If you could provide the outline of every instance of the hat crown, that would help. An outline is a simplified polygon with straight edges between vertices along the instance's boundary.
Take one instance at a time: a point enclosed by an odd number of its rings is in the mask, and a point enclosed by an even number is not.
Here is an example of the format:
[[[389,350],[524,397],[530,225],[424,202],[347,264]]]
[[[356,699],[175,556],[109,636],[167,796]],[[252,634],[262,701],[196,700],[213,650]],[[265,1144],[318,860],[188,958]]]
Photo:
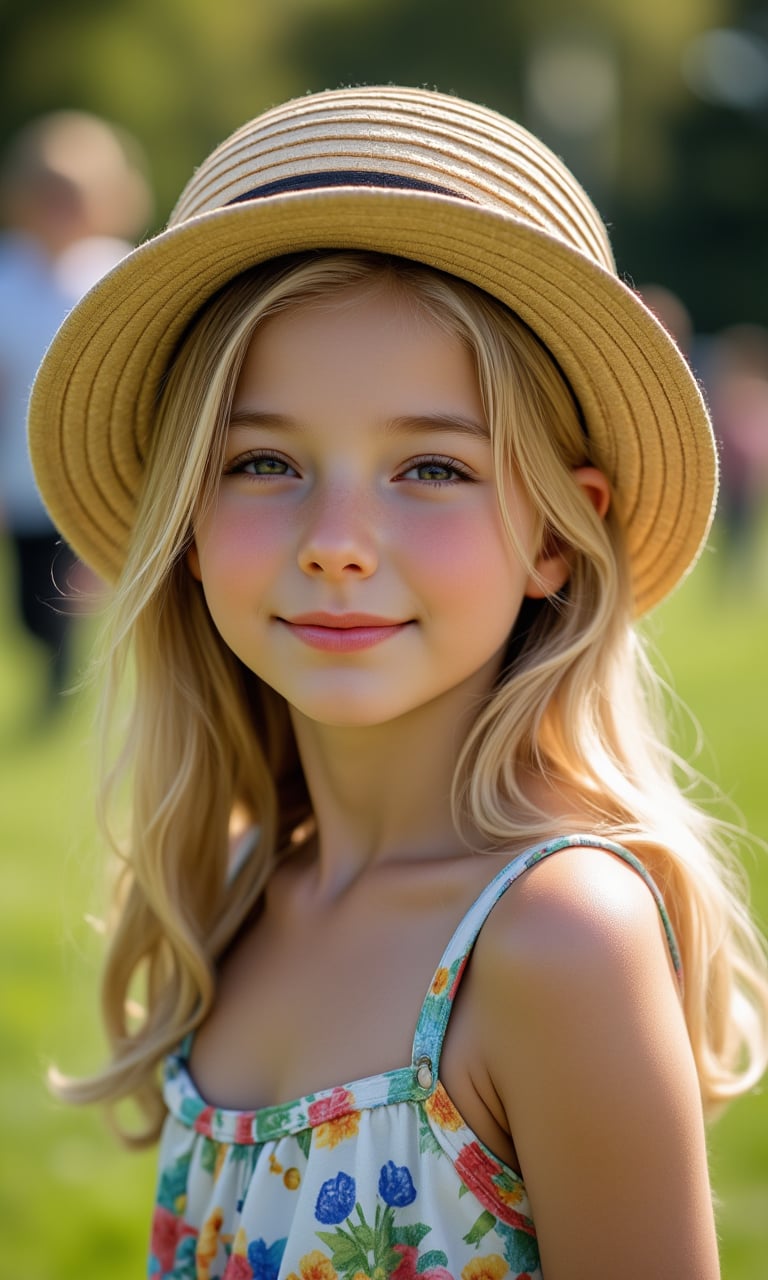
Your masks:
[[[595,207],[561,161],[533,135],[496,112],[435,91],[389,87],[361,87],[309,95],[268,111],[230,135],[200,166],[184,190],[169,220],[170,227],[228,205],[298,188],[353,185],[386,185],[432,190],[511,215],[566,243],[613,273],[615,266],[605,227]]]

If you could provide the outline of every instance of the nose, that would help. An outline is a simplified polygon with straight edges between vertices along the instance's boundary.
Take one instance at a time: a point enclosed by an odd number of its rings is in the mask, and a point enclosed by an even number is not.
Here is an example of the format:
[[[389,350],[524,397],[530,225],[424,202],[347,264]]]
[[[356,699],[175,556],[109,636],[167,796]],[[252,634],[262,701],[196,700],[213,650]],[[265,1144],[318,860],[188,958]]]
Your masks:
[[[342,491],[337,487],[318,497],[308,515],[299,548],[298,557],[299,566],[306,575],[340,581],[350,577],[368,577],[376,570],[378,558],[370,504],[364,499],[361,487],[350,486]]]

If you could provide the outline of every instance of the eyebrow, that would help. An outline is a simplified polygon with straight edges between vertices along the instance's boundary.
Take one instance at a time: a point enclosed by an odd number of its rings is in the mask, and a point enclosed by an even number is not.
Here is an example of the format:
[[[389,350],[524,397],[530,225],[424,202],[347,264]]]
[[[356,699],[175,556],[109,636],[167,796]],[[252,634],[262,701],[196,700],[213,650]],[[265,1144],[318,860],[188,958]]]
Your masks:
[[[466,435],[486,441],[490,439],[490,432],[485,422],[448,413],[401,415],[388,420],[384,425],[384,433],[389,434],[415,434],[426,431],[441,431]],[[229,427],[247,426],[279,429],[291,431],[302,430],[296,419],[277,413],[246,409],[234,410],[229,419]]]

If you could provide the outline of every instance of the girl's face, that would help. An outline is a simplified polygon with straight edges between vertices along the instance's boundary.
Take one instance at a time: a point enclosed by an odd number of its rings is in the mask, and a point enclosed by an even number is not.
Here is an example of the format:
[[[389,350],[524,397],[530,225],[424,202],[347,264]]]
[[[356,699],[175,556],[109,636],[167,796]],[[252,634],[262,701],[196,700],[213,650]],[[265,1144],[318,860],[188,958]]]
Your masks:
[[[309,719],[327,724],[363,726],[387,722],[465,685],[471,696],[490,688],[529,580],[504,531],[498,504],[490,441],[472,357],[463,344],[393,290],[351,288],[319,305],[299,306],[266,320],[252,339],[236,389],[222,475],[214,502],[197,523],[188,563],[202,585],[215,626],[242,662]],[[512,478],[507,481],[507,501],[522,545],[532,552],[532,511]]]

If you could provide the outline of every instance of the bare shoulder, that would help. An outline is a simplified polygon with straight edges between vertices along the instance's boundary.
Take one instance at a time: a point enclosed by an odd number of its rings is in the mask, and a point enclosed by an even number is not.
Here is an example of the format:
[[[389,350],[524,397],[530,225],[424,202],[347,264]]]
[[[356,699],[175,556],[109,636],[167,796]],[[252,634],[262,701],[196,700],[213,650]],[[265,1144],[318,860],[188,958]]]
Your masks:
[[[481,1006],[489,1052],[506,1059],[512,1037],[535,1045],[538,1062],[549,1051],[557,1058],[566,1046],[572,1059],[580,1053],[590,1068],[610,1055],[615,1058],[630,1031],[639,1034],[644,1018],[658,1035],[674,1036],[683,1056],[690,1052],[677,982],[657,903],[645,880],[632,867],[607,851],[583,847],[562,850],[530,868],[507,892],[494,909],[480,935],[474,960],[473,991]],[[624,1065],[634,1075],[637,1061],[635,1057]]]
[[[606,1062],[625,1054],[623,1085],[643,1088],[645,1080],[636,1038],[649,1053],[648,1037],[663,1038],[689,1070],[691,1055],[678,986],[657,903],[645,880],[630,866],[605,850],[579,847],[562,850],[532,867],[507,891],[486,922],[474,955],[473,994],[478,1003],[492,1076],[501,1074],[514,1046],[517,1082],[528,1059],[536,1080],[541,1080],[540,1065],[551,1056],[554,1070],[566,1051],[572,1067],[582,1061],[585,1074],[598,1078]],[[520,1090],[511,1092],[508,1105],[514,1111]]]
[[[560,851],[529,870],[498,902],[478,940],[471,977],[475,1019],[490,1080],[503,1108],[527,1186],[540,1237],[543,1269],[548,1278],[635,1276],[710,1278],[719,1275],[698,1080],[675,976],[657,903],[644,880],[633,868],[605,851],[581,847]]]
[[[671,962],[657,903],[645,880],[627,863],[606,850],[587,847],[565,848],[530,868],[496,906],[484,929],[482,950],[487,953],[491,975],[508,968],[507,980],[522,979],[543,987],[554,977],[558,990],[571,979],[575,986],[592,967],[607,980],[612,967],[628,973],[644,959],[657,956],[664,972],[671,972]]]

